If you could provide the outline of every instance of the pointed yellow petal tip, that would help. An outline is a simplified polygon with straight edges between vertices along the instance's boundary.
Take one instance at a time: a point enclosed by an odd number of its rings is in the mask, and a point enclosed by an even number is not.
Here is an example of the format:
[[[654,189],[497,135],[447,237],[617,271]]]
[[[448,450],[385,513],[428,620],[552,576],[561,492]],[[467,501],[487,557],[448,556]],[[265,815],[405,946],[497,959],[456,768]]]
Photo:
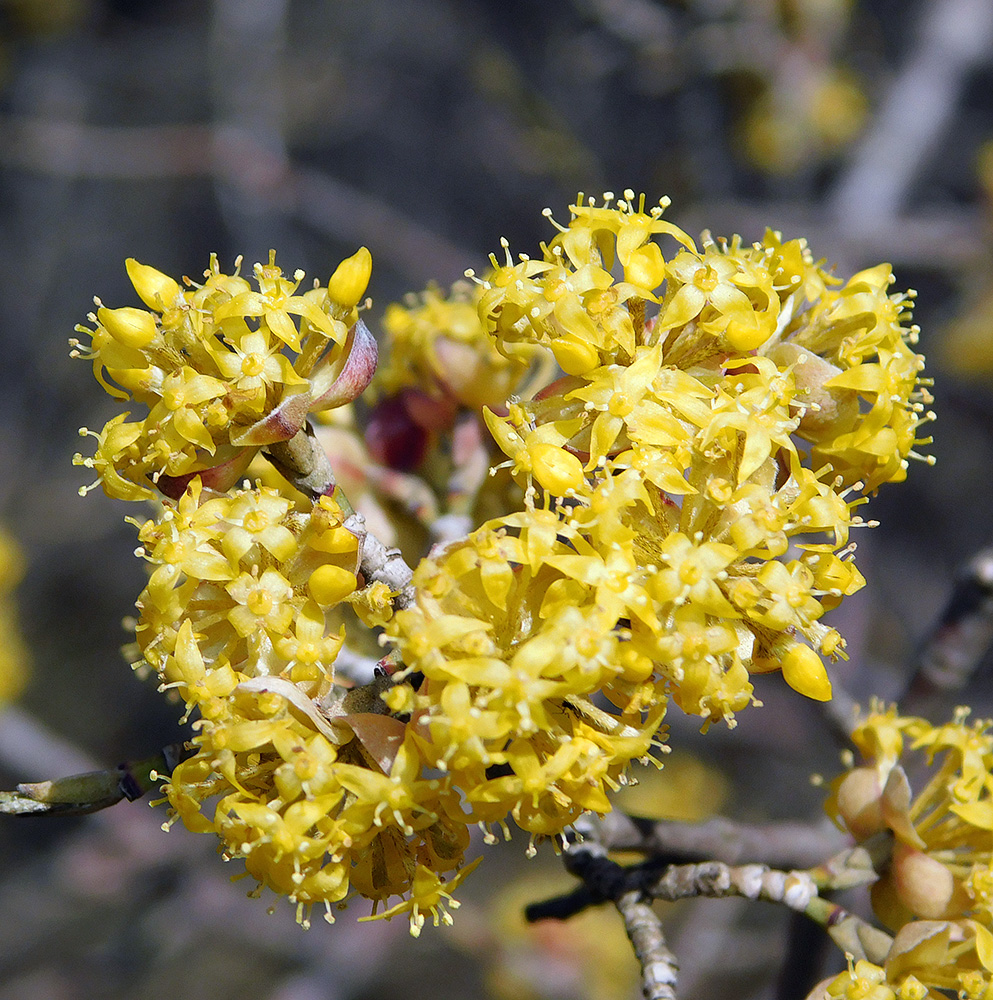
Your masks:
[[[329,298],[335,303],[346,309],[354,308],[365,294],[371,276],[372,258],[370,251],[363,246],[353,255],[342,261],[331,276],[328,286]]]
[[[794,690],[814,700],[827,702],[832,696],[832,687],[825,668],[818,654],[808,646],[797,644],[784,655],[781,666],[783,677]]]
[[[100,307],[97,312],[97,320],[115,340],[124,346],[140,350],[148,345],[154,338],[156,334],[155,320],[151,313],[132,307],[122,307],[114,309]]]
[[[134,258],[127,258],[126,263],[126,270],[133,285],[139,296],[148,307],[161,312],[173,305],[181,291],[179,284],[172,278],[150,266],[142,264]]]

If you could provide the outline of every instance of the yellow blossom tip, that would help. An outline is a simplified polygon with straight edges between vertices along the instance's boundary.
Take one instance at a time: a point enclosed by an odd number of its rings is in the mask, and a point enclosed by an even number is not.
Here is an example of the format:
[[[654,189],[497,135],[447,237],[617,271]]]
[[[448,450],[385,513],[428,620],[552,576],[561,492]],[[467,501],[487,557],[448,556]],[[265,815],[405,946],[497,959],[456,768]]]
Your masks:
[[[324,607],[336,605],[356,589],[356,576],[348,570],[331,564],[327,564],[317,568],[311,575],[308,582],[308,589],[311,595],[317,603]]]
[[[829,701],[832,696],[832,686],[822,661],[814,650],[804,644],[796,644],[783,657],[781,663],[782,674],[787,683],[796,691],[814,700],[821,701]]]
[[[115,309],[100,307],[97,312],[97,320],[116,341],[126,347],[141,349],[147,346],[156,336],[156,324],[153,316],[146,311],[132,307],[123,307]]]
[[[150,308],[162,311],[172,305],[180,294],[181,290],[179,285],[174,279],[150,266],[142,264],[134,258],[127,258],[126,269],[133,286],[144,303]]]
[[[346,309],[355,308],[365,293],[371,276],[372,258],[370,251],[363,245],[357,252],[340,263],[329,280],[328,287],[329,297],[333,302]]]

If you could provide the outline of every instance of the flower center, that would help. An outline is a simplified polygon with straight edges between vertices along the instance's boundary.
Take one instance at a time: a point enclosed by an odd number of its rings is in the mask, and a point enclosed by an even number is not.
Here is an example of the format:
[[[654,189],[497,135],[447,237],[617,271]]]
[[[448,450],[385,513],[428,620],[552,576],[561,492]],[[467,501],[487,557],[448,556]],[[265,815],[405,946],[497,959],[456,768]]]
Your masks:
[[[273,609],[273,601],[270,595],[263,590],[255,590],[247,598],[246,605],[251,613],[258,616],[265,616]]]
[[[250,353],[243,358],[241,366],[242,373],[246,376],[251,377],[255,377],[261,374],[264,369],[264,359],[261,354],[254,353]]]
[[[611,396],[608,403],[608,409],[611,414],[620,417],[624,417],[630,414],[635,407],[629,396],[625,393],[621,391],[616,391]]]
[[[710,292],[714,290],[718,283],[718,277],[715,271],[709,266],[699,268],[694,274],[692,280],[695,287],[704,292]]]
[[[268,527],[270,519],[266,512],[259,510],[254,510],[245,515],[243,523],[246,530],[253,533],[258,533]]]

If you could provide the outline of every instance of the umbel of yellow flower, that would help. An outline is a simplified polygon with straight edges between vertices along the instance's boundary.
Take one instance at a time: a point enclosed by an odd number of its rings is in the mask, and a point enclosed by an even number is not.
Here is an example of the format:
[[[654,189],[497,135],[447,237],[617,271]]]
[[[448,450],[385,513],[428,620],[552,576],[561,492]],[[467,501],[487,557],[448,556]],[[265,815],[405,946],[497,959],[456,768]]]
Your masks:
[[[482,418],[524,492],[522,507],[432,549],[407,581],[377,579],[366,543],[334,499],[258,486],[232,491],[255,453],[299,435],[309,412],[351,401],[369,382],[377,353],[355,310],[370,275],[367,251],[340,264],[327,285],[301,294],[272,261],[255,269],[256,287],[211,265],[204,283],[184,289],[164,275],[131,261],[132,281],[148,309],[98,310],[89,331],[95,376],[114,394],[148,408],[143,420],[119,414],[101,432],[94,466],[107,492],[132,500],[165,493],[160,515],[140,528],[141,553],[152,567],[135,633],[142,661],[195,712],[196,754],[176,768],[164,789],[175,821],[218,834],[226,857],[240,857],[257,883],[295,901],[302,921],[315,902],[330,910],[358,893],[420,928],[428,916],[444,922],[461,878],[470,822],[505,829],[510,818],[535,839],[558,836],[584,811],[605,812],[632,759],[649,759],[670,700],[706,721],[727,720],[752,702],[752,673],[778,671],[802,694],[825,701],[832,691],[822,657],[843,655],[844,640],[822,617],[863,585],[849,538],[865,493],[903,477],[927,403],[905,295],[890,295],[885,264],[840,282],[815,263],[803,243],[770,233],[754,246],[693,239],[627,193],[598,205],[581,197],[540,258],[497,263],[467,301],[424,300],[394,320],[402,363],[389,370],[388,392],[415,394],[482,432],[470,408],[491,401]],[[394,647],[372,684],[353,687],[334,670],[343,646],[378,627]],[[566,373],[524,400],[516,380],[537,354]],[[505,406],[489,394],[512,386]]]
[[[398,612],[387,628],[410,672],[422,677],[416,692],[411,687],[396,687],[385,697],[393,709],[412,713],[412,736],[428,762],[450,777],[463,794],[475,822],[503,824],[509,813],[521,828],[541,837],[558,834],[584,810],[609,811],[608,791],[617,788],[631,759],[647,757],[665,710],[666,697],[639,685],[644,678],[639,655],[625,646],[626,632],[617,625],[623,609],[638,605],[638,585],[623,582],[633,565],[626,563],[605,567],[601,577],[606,608],[601,608],[569,570],[577,548],[584,549],[582,536],[545,511],[545,516],[518,515],[485,525],[463,542],[454,543],[421,562],[414,576],[415,605]],[[602,691],[618,708],[606,711],[591,699]]]
[[[315,903],[323,905],[330,920],[333,906],[356,892],[377,902],[403,894],[416,931],[427,913],[443,914],[442,900],[460,879],[441,891],[437,879],[460,868],[468,841],[467,821],[450,777],[428,775],[419,748],[402,722],[389,716],[384,702],[336,683],[334,662],[354,621],[345,608],[379,610],[375,586],[362,587],[358,579],[358,539],[343,526],[344,513],[328,496],[301,510],[273,490],[263,488],[222,495],[203,489],[196,478],[178,503],[166,502],[161,516],[141,527],[142,552],[154,569],[138,604],[137,644],[143,660],[157,672],[164,689],[175,689],[196,717],[195,755],[177,766],[164,788],[173,816],[194,831],[217,833],[226,857],[240,857],[257,882],[296,903],[302,923]]]
[[[254,267],[255,289],[240,273],[222,274],[214,256],[201,286],[187,280],[187,288],[153,268],[131,259],[127,263],[129,278],[148,309],[99,307],[89,318],[93,326],[76,328],[91,339],[88,348],[74,339],[72,354],[92,360],[94,375],[111,396],[147,409],[145,418],[129,420],[130,410],[112,418],[99,434],[81,430],[98,441],[95,457],[76,456],[74,462],[96,470],[104,491],[127,501],[149,498],[158,490],[177,499],[195,474],[206,485],[223,490],[240,480],[258,447],[288,440],[300,430],[309,413],[339,406],[357,397],[370,381],[376,365],[376,343],[355,310],[371,274],[371,256],[364,247],[337,267],[327,286],[298,293],[304,272],[285,278],[271,253],[269,263]]]
[[[526,519],[543,509],[581,533],[582,545],[552,563],[570,579],[576,604],[603,610],[630,652],[643,658],[653,704],[668,692],[688,712],[728,720],[751,699],[750,673],[782,669],[787,682],[808,696],[825,701],[832,690],[820,656],[843,655],[844,640],[819,619],[865,582],[851,561],[850,528],[864,523],[853,511],[865,501],[857,494],[904,477],[929,396],[917,378],[924,361],[911,350],[917,328],[905,326],[911,295],[888,295],[891,273],[885,264],[842,282],[814,261],[802,240],[786,242],[770,231],[753,247],[704,237],[702,246],[662,217],[667,200],[649,211],[627,191],[615,204],[608,193],[601,206],[581,196],[540,258],[499,261],[481,285],[479,316],[501,350],[513,358],[537,346],[548,348],[567,374],[525,402],[509,400],[504,417],[487,410],[487,425],[527,493]],[[656,236],[676,246],[668,258]]]

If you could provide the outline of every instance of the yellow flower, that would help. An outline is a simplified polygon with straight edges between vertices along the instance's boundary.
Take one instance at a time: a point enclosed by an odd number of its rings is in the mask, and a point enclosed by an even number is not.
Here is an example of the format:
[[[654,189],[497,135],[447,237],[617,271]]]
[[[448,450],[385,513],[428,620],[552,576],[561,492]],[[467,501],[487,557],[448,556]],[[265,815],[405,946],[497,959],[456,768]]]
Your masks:
[[[415,736],[426,759],[443,770],[464,793],[476,821],[501,824],[509,811],[519,825],[541,837],[559,832],[585,808],[606,810],[605,787],[613,787],[631,759],[647,755],[665,709],[666,693],[643,694],[641,706],[608,713],[589,700],[597,690],[617,687],[616,700],[631,700],[637,687],[621,680],[620,648],[626,633],[620,621],[638,604],[638,588],[626,579],[634,564],[615,564],[593,553],[577,556],[570,547],[582,547],[581,537],[549,512],[534,511],[491,523],[418,566],[414,576],[415,604],[397,614],[386,628],[409,670],[425,678],[403,698],[416,722]],[[507,766],[509,774],[487,779],[486,770],[495,765]]]
[[[344,514],[331,498],[298,508],[266,487],[222,496],[203,491],[197,478],[183,497],[141,528],[144,556],[156,567],[139,601],[138,643],[146,662],[158,672],[164,688],[176,688],[190,710],[198,709],[196,755],[176,768],[164,789],[173,815],[194,831],[217,833],[228,856],[243,858],[249,875],[297,905],[299,921],[308,923],[310,907],[320,903],[331,920],[331,908],[355,891],[375,901],[409,893],[429,912],[428,895],[413,887],[417,865],[441,874],[460,867],[468,841],[465,816],[451,778],[430,776],[416,740],[405,739],[405,723],[387,715],[374,689],[363,698],[335,682],[334,663],[347,637],[340,605],[356,595],[359,541],[343,527]]]
[[[751,699],[749,673],[784,669],[789,683],[811,698],[828,699],[832,689],[820,656],[843,656],[844,639],[819,619],[864,584],[846,546],[864,492],[904,477],[930,397],[919,376],[923,360],[912,351],[917,329],[905,325],[912,293],[890,295],[890,266],[867,269],[842,284],[815,262],[804,242],[769,232],[753,246],[704,236],[702,248],[660,217],[667,200],[649,213],[626,191],[622,201],[605,194],[603,206],[580,197],[540,260],[510,257],[482,282],[479,316],[501,350],[516,355],[527,345],[549,347],[567,374],[527,400],[509,400],[504,417],[487,410],[485,423],[523,488],[528,511],[543,507],[581,534],[567,537],[572,551],[549,555],[549,564],[565,577],[550,584],[541,614],[566,603],[600,609],[611,631],[621,619],[645,685],[633,703],[649,704],[648,684],[666,691],[688,710],[728,720]],[[678,250],[669,260],[654,236],[675,237]],[[626,268],[623,282],[609,274],[616,258]]]
[[[410,913],[410,933],[414,938],[419,937],[428,913],[432,915],[434,926],[441,924],[450,925],[454,922],[446,907],[456,910],[461,904],[452,897],[451,893],[478,865],[482,859],[478,858],[447,882],[434,871],[424,865],[418,865],[413,878],[410,898],[376,916],[362,919],[389,919],[401,913]]]

